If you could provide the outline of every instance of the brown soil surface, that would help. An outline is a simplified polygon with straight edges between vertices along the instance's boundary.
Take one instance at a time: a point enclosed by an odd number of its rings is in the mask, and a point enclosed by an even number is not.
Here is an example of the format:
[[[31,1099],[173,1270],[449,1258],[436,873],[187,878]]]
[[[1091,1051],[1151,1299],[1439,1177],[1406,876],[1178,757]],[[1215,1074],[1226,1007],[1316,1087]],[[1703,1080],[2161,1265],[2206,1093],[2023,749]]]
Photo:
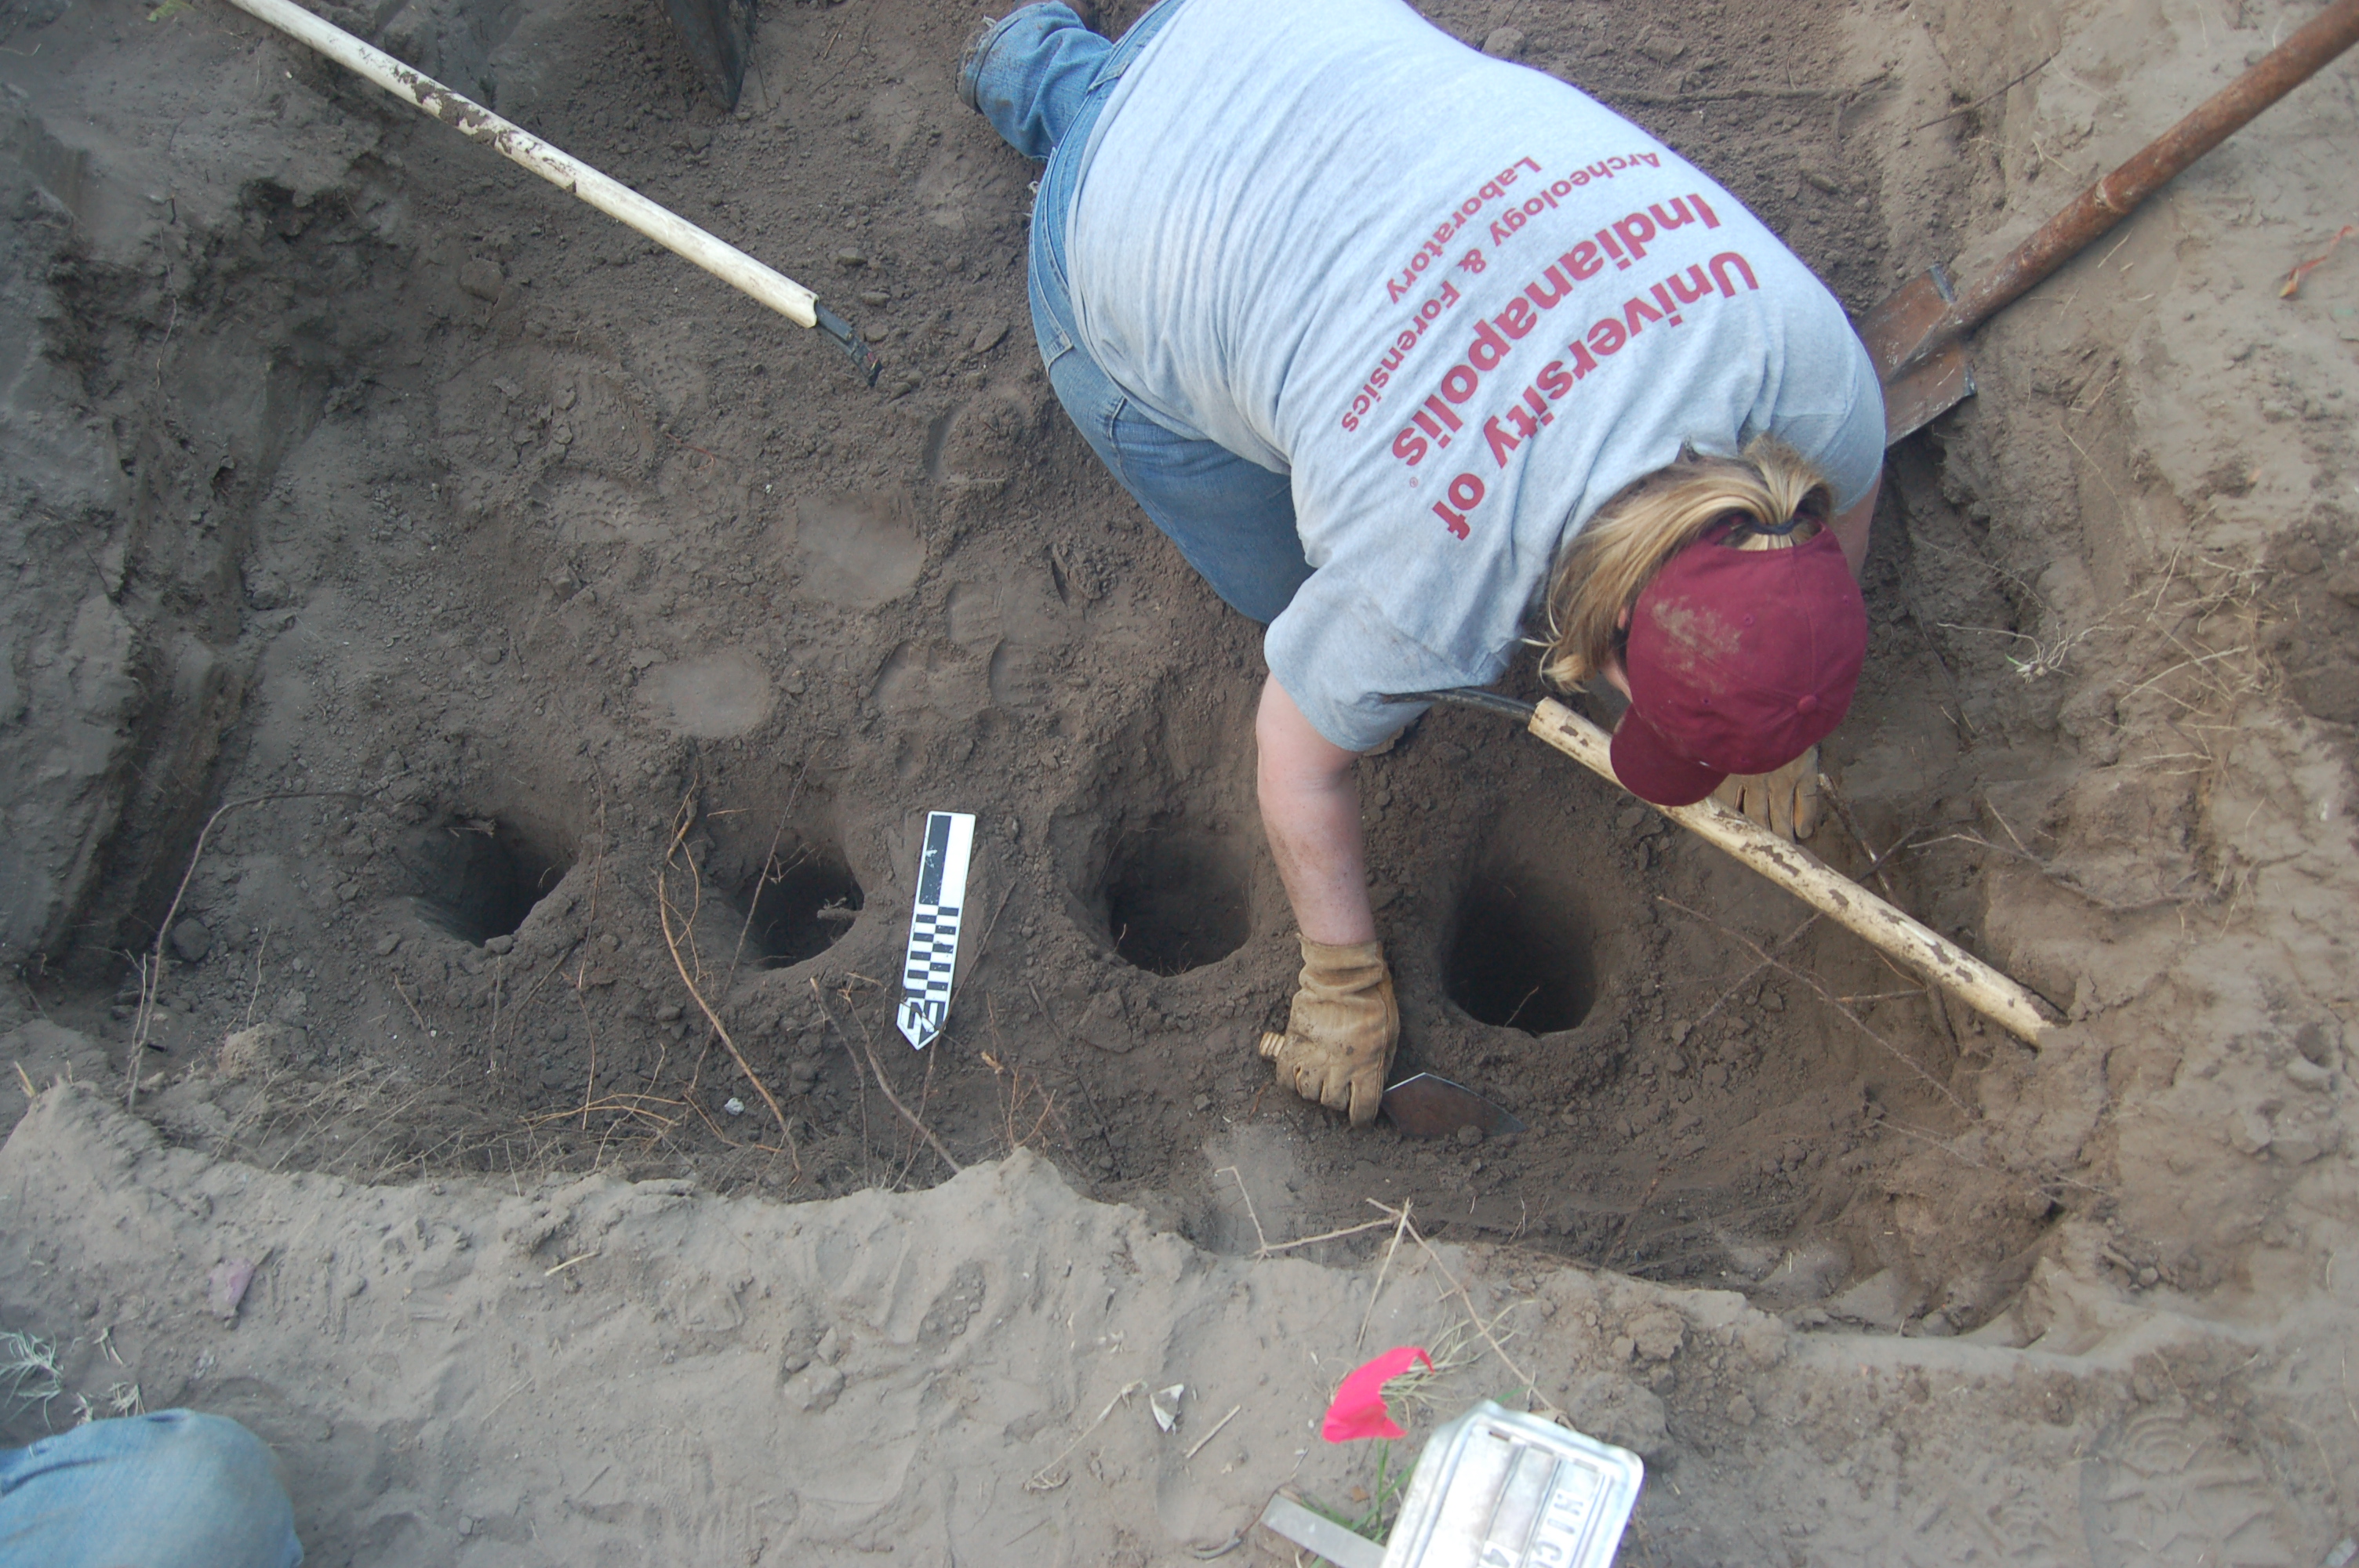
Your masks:
[[[1636,1562],[2314,1562],[2355,1527],[2359,1425],[2334,1359],[2353,1329],[2352,942],[2351,732],[2359,717],[2359,245],[2280,299],[2278,282],[2347,222],[2359,69],[2334,66],[1982,335],[1976,399],[1895,450],[1869,571],[1870,675],[1826,758],[1844,805],[1811,848],[2051,999],[2071,1020],[2037,1053],[1986,1028],[1723,858],[1488,715],[1439,709],[1362,773],[1380,916],[1401,980],[1405,1062],[1480,1087],[1527,1127],[1477,1146],[1357,1131],[1272,1089],[1251,1043],[1284,1010],[1293,940],[1251,799],[1258,642],[1158,536],[1062,419],[1031,351],[1022,275],[1030,169],[954,101],[950,69],[980,10],[872,0],[771,9],[736,113],[705,97],[657,9],[591,0],[324,12],[819,289],[886,362],[873,392],[837,350],[232,11],[38,3],[0,14],[9,222],[0,232],[0,489],[14,577],[0,583],[0,946],[6,1115],[57,1076],[124,1085],[145,954],[167,958],[136,1108],[171,1145],[59,1090],[15,1139],[0,1325],[81,1341],[72,1371],[96,1398],[108,1323],[148,1399],[247,1411],[283,1445],[320,1424],[411,1455],[398,1482],[344,1448],[298,1476],[319,1562],[600,1560],[605,1552],[832,1562],[896,1545],[928,1561],[1169,1562],[1238,1530],[1310,1443],[1299,1485],[1344,1488],[1357,1472],[1300,1434],[1353,1346],[1385,1232],[1254,1261],[1257,1245],[1355,1225],[1403,1200],[1514,1324],[1539,1398],[1648,1448]],[[1860,309],[1934,262],[1967,276],[2310,13],[2306,4],[1451,4],[1428,14],[1594,91],[1723,178]],[[1136,1431],[1019,1545],[1021,1485],[1128,1377],[1192,1380],[1174,1339],[1266,1391],[1224,1480],[1177,1465]],[[919,1056],[890,1028],[925,811],[978,814],[973,917],[950,1034]],[[526,1203],[573,1216],[426,1282],[465,1298],[431,1323],[332,1305],[342,1259],[395,1220],[493,1247]],[[794,1404],[850,1259],[889,1230],[909,1271],[860,1300],[901,1400]],[[763,1476],[922,1429],[867,1514],[756,1502]],[[205,1270],[234,1249],[278,1249],[285,1284],[230,1335],[200,1319]],[[1091,1330],[1158,1353],[1082,1370],[1049,1328],[1102,1289],[1131,1303]],[[640,1203],[681,1212],[611,1260],[544,1277]],[[113,1252],[74,1238],[144,1191],[184,1211]],[[1022,1301],[1026,1330],[989,1340],[923,1325],[967,1298]],[[368,1397],[307,1369],[404,1352],[444,1357]],[[633,1354],[690,1360],[696,1380],[610,1411]],[[1011,1279],[1006,1238],[1037,1225],[1073,1301]],[[1658,1310],[1716,1349],[1648,1357],[1615,1324]],[[679,1449],[585,1484],[636,1414]],[[664,1305],[670,1248],[733,1307]],[[1437,1391],[1438,1415],[1516,1379],[1486,1361]],[[1420,1253],[1412,1334],[1452,1320]],[[561,1467],[488,1480],[511,1436]],[[199,1197],[255,1181],[232,1236]],[[914,1413],[959,1379],[962,1433]]]

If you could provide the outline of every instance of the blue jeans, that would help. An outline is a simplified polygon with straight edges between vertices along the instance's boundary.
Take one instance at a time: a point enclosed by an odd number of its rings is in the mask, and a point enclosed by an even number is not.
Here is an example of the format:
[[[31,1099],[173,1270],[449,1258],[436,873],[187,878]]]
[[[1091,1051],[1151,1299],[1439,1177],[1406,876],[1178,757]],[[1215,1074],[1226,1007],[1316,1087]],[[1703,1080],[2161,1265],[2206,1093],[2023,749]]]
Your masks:
[[[1047,159],[1031,220],[1028,289],[1036,337],[1056,395],[1095,453],[1223,600],[1259,623],[1275,620],[1310,572],[1297,533],[1289,481],[1208,440],[1175,432],[1149,415],[1079,346],[1069,287],[1066,249],[1068,225],[1090,135],[1122,73],[1183,0],[1162,0],[1114,44],[1089,31],[1061,0],[1021,8],[998,24],[970,57],[960,89],[1011,146],[1028,157]]]
[[[295,1568],[304,1554],[294,1534],[291,1507],[274,1454],[245,1427],[227,1418],[176,1410],[127,1418],[97,1421],[16,1450],[0,1450],[0,1563],[43,1568]]]

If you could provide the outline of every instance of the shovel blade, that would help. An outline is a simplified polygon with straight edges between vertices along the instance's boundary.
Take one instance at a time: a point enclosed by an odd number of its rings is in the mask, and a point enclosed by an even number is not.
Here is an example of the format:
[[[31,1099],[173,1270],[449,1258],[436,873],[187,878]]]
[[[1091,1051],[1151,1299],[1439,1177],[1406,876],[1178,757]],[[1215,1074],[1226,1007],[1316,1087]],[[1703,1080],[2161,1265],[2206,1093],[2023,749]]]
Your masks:
[[[1874,307],[1858,323],[1858,335],[1869,351],[1879,378],[1889,378],[1948,314],[1955,294],[1943,270],[1934,265]]]
[[[741,92],[745,71],[751,49],[753,0],[666,0],[668,12],[700,71],[726,109],[734,109]]]
[[[1884,389],[1887,428],[1886,443],[1889,447],[1919,429],[1976,391],[1972,363],[1962,343],[1952,342],[1917,362],[1897,376],[1886,380]]]
[[[1404,1136],[1421,1139],[1450,1137],[1464,1127],[1473,1127],[1486,1138],[1521,1132],[1525,1124],[1505,1108],[1461,1085],[1429,1073],[1419,1073],[1386,1089],[1381,1104],[1383,1112]]]
[[[1953,341],[1910,362],[1922,344],[1949,316],[1955,297],[1945,273],[1935,265],[1875,307],[1859,323],[1858,333],[1870,353],[1885,392],[1888,447],[1914,432],[1976,391],[1971,363],[1961,342]]]

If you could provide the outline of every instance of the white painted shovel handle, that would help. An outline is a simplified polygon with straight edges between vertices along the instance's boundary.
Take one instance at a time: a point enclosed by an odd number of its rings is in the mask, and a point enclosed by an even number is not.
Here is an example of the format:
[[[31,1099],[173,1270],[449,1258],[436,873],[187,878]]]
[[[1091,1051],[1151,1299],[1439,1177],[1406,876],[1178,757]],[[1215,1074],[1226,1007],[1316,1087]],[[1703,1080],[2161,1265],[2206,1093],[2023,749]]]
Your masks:
[[[1833,870],[1797,845],[1708,799],[1691,806],[1654,808],[1742,861],[2029,1044],[2037,1045],[2054,1026],[2045,1007],[2034,993]],[[1546,700],[1529,716],[1530,732],[1618,785],[1610,757],[1611,738],[1603,729],[1557,701]]]
[[[235,5],[600,210],[806,328],[821,326],[821,313],[813,292],[612,178],[391,56],[286,0],[230,0]],[[836,321],[829,329],[860,359],[864,354]]]

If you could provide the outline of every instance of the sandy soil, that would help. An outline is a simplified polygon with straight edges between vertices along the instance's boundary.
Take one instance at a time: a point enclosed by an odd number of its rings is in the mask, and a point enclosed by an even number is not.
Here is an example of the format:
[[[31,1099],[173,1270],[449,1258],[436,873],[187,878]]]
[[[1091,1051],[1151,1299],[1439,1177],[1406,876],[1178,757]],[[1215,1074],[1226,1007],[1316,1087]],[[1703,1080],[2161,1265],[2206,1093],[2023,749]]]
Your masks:
[[[325,1562],[920,1552],[932,1561],[1166,1561],[1233,1534],[1288,1472],[1367,1301],[1382,1233],[1255,1261],[1257,1244],[1354,1224],[1402,1199],[1516,1330],[1538,1398],[1642,1443],[1656,1467],[1631,1561],[2317,1562],[2353,1528],[2352,1282],[2335,1270],[2359,1217],[2348,1094],[2351,725],[2359,720],[2359,248],[2277,291],[2347,221],[2355,71],[2333,67],[1982,336],[1978,398],[1897,450],[1870,569],[1871,675],[1827,759],[1849,808],[1812,846],[2054,1000],[2073,1022],[2038,1054],[1984,1030],[1702,847],[1483,715],[1439,711],[1364,773],[1372,847],[1414,1065],[1480,1086],[1529,1125],[1490,1146],[1414,1144],[1269,1096],[1248,1043],[1283,1008],[1291,938],[1249,794],[1256,647],[1092,461],[1038,375],[1022,304],[1028,168],[954,103],[949,67],[977,8],[782,5],[766,16],[744,103],[718,112],[652,10],[589,2],[329,13],[821,289],[886,362],[873,393],[836,351],[237,16],[43,1],[0,15],[10,222],[0,232],[0,477],[14,576],[0,585],[0,927],[5,1114],[56,1077],[124,1086],[143,953],[167,959],[136,1108],[173,1151],[78,1090],[53,1091],[12,1141],[0,1322],[71,1344],[77,1389],[232,1409],[299,1448],[306,1530]],[[2065,5],[1440,4],[1437,21],[1594,90],[1721,175],[1860,308],[1934,262],[1967,276],[2310,12],[2256,0]],[[975,925],[950,1038],[913,1058],[887,1022],[919,826],[929,807],[980,814]],[[1136,1408],[1105,1428],[1099,1469],[1044,1501],[1020,1487],[1129,1378],[1188,1379],[1253,1367],[1233,1470],[1174,1464]],[[270,1252],[234,1332],[202,1316],[206,1270]],[[1333,1498],[1374,1462],[1310,1445],[1296,1484]],[[1462,1322],[1419,1257],[1400,1333]],[[1112,1288],[1090,1318],[1127,1349],[1079,1362],[1055,1325]],[[1007,1236],[1038,1234],[1062,1293],[1010,1281]],[[837,1322],[841,1399],[813,1407],[810,1339]],[[1436,1390],[1437,1410],[1520,1381],[1491,1357]],[[663,929],[667,898],[683,959],[759,1084],[706,1027]],[[614,1381],[671,1351],[699,1369],[616,1402]],[[1614,1325],[1660,1309],[1690,1326],[1667,1357]],[[968,1300],[1023,1302],[1022,1329],[977,1337]],[[839,1486],[825,1466],[864,1444],[908,1456]],[[431,1321],[401,1314],[392,1279],[450,1296]],[[882,1234],[903,1274],[859,1284]]]
[[[1028,1152],[914,1195],[871,1191],[806,1205],[713,1197],[683,1182],[592,1178],[364,1185],[218,1162],[161,1141],[84,1087],[49,1093],[0,1153],[0,1182],[21,1195],[0,1257],[81,1334],[73,1372],[94,1398],[134,1379],[151,1403],[187,1400],[245,1420],[287,1456],[311,1562],[356,1563],[1183,1563],[1231,1541],[1280,1482],[1343,1508],[1376,1483],[1374,1446],[1320,1443],[1316,1418],[1359,1340],[1444,1346],[1419,1426],[1493,1394],[1516,1376],[1469,1346],[1462,1282],[1541,1404],[1649,1455],[1653,1481],[1624,1558],[1632,1563],[2300,1562],[2322,1551],[2256,1433],[2293,1420],[2285,1389],[2227,1401],[2209,1392],[2257,1346],[2186,1315],[2125,1306],[2058,1279],[2044,1300],[2106,1350],[2018,1353],[1952,1339],[1802,1334],[1730,1292],[1670,1291],[1606,1273],[1409,1247],[1373,1298],[1371,1271],[1206,1254],[1126,1208],[1082,1200]],[[188,1286],[230,1258],[261,1264],[232,1323]],[[1143,1391],[1179,1385],[1177,1431],[1160,1432]]]

